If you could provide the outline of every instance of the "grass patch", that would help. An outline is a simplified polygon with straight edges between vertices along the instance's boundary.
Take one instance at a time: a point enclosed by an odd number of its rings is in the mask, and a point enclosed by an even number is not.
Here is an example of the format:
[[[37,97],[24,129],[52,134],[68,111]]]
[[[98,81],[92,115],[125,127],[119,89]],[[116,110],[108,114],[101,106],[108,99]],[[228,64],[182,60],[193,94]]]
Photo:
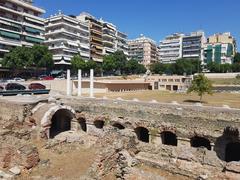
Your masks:
[[[229,78],[223,79],[225,78],[217,79],[213,79],[215,78],[211,79],[210,79],[213,84],[218,85],[240,85],[240,79],[238,78]]]
[[[136,98],[142,101],[147,101],[156,100],[159,102],[171,103],[173,101],[177,101],[178,103],[189,104],[193,104],[199,102],[199,98],[200,99],[198,95],[193,93],[192,94],[180,93],[171,92],[165,91],[152,91],[148,90],[150,91],[127,92],[113,92],[109,93],[95,94],[96,97],[101,97],[105,96],[111,99],[115,99],[119,97],[126,100],[131,100],[135,98]],[[223,105],[227,105],[234,108],[240,108],[240,94],[232,93],[215,93],[212,95],[204,95],[203,98],[203,104],[207,105],[216,106],[222,107]]]

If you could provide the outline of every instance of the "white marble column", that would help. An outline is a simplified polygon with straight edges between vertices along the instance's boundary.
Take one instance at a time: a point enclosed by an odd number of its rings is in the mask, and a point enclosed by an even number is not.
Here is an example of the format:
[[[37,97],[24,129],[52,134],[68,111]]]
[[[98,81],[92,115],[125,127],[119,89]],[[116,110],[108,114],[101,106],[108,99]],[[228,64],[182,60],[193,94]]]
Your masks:
[[[67,96],[70,96],[71,94],[71,82],[70,71],[68,68],[67,73]]]
[[[92,68],[90,71],[90,98],[93,98],[94,97],[93,92],[94,94],[93,90],[94,92],[94,71]]]
[[[78,70],[78,96],[82,96],[82,71],[80,70]]]

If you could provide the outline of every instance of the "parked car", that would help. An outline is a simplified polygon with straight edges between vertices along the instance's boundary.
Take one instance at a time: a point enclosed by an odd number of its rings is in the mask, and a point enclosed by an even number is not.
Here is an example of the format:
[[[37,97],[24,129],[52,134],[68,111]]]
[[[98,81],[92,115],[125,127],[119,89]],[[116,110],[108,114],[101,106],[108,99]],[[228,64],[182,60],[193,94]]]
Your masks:
[[[39,80],[43,80],[43,78],[47,77],[47,75],[40,75],[39,78]]]
[[[46,86],[42,84],[38,83],[31,83],[28,87],[28,89],[32,90],[45,89],[46,89]]]
[[[19,77],[15,77],[14,80],[17,82],[25,82],[25,79]]]
[[[42,80],[53,80],[55,79],[51,76],[47,76],[42,78],[44,79]]]
[[[71,80],[78,80],[78,76],[77,75],[73,75],[72,77],[71,75]]]
[[[15,78],[7,80],[8,83],[17,82],[25,82],[25,79],[19,77],[15,77]]]
[[[52,76],[42,75],[40,77],[39,75],[39,80],[54,80],[54,78]]]
[[[65,80],[65,76],[61,75],[62,76],[58,76],[53,79],[55,80]]]
[[[8,83],[5,87],[6,90],[25,90],[26,88],[26,87],[18,83]]]

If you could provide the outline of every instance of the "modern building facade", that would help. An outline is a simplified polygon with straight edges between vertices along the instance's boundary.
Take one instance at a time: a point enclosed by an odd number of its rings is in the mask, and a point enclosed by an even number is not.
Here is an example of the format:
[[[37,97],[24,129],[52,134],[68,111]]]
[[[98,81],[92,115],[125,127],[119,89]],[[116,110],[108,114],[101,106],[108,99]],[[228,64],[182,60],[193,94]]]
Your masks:
[[[152,90],[162,90],[175,91],[179,91],[184,92],[190,87],[193,77],[191,76],[179,76],[175,75],[171,76],[163,75],[152,75],[147,77],[146,82],[150,82],[151,84]]]
[[[131,59],[135,59],[139,62],[147,67],[151,64],[158,61],[158,55],[157,57],[158,52],[157,51],[157,47],[156,42],[149,38],[142,36],[141,37],[133,40],[129,40],[128,42],[129,50],[129,58]]]
[[[116,43],[117,50],[122,51],[128,58],[129,56],[128,49],[129,51],[128,42],[128,38],[127,34],[124,33],[119,31],[118,29],[117,32],[116,36],[117,42],[116,40],[117,45]]]
[[[159,50],[159,54],[160,62],[165,63],[175,63],[177,59],[182,58],[182,44],[183,36],[185,35],[176,33],[166,37],[165,40],[161,41],[160,40]]]
[[[103,23],[99,20],[90,14],[85,12],[82,12],[77,18],[82,21],[88,24],[90,32],[90,59],[91,59],[97,62],[102,62],[103,60],[103,47],[104,49],[103,42]]]
[[[43,43],[44,39],[43,35],[45,30],[44,25],[44,19],[40,17],[46,11],[33,5],[32,0],[1,0],[0,3],[0,59],[4,58],[4,54],[9,52],[13,48],[19,46],[23,46],[30,47],[34,45],[34,44],[38,44]]]
[[[102,19],[98,19],[88,13],[82,12],[77,18],[89,24],[90,30],[90,47],[91,51],[90,55],[93,60],[97,62],[102,62],[103,60],[103,56],[111,54],[118,50],[123,51],[123,52],[127,57],[128,55],[127,35],[124,33],[119,31],[117,27],[113,24],[109,22],[107,22]]]
[[[211,62],[215,62],[219,64],[227,64],[225,63],[231,64],[233,61],[236,51],[236,42],[229,32],[220,34],[214,34],[214,35],[209,37],[207,42],[204,47],[204,63],[206,64]]]
[[[205,35],[203,31],[196,31],[198,32],[193,32],[189,35],[187,35],[183,36],[182,45],[182,57],[185,58],[194,59],[198,59],[202,61],[202,63],[204,59],[204,55],[202,47],[203,47],[206,42],[206,40]]]
[[[116,46],[116,32],[117,34],[116,26],[111,23],[105,22],[102,20],[101,21],[103,25],[103,55],[107,55],[111,54],[115,52],[117,47]]]
[[[55,65],[64,66],[70,65],[71,63],[71,58],[75,55],[79,55],[84,59],[89,59],[90,57],[89,28],[87,24],[77,19],[76,17],[72,16],[67,16],[59,12],[58,14],[50,17],[46,19],[45,24],[46,31],[45,35],[46,41],[45,39],[45,43],[49,48],[49,49],[53,54],[53,58]]]

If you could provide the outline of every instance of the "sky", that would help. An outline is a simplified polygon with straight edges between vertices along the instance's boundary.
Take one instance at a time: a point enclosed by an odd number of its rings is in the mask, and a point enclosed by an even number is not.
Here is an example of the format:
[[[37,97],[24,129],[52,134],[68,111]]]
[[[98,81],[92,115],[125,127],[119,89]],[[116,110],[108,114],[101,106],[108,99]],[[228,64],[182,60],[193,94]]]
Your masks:
[[[55,14],[60,10],[67,15],[77,15],[84,11],[89,13],[98,18],[103,18],[103,20],[113,23],[118,27],[120,31],[125,32],[128,36],[130,40],[138,37],[142,34],[153,39],[158,43],[166,36],[176,32],[181,32],[187,34],[193,31],[204,30],[207,36],[220,32],[231,32],[238,42],[238,47],[240,47],[240,0],[34,0],[34,4],[46,10],[45,18]]]

